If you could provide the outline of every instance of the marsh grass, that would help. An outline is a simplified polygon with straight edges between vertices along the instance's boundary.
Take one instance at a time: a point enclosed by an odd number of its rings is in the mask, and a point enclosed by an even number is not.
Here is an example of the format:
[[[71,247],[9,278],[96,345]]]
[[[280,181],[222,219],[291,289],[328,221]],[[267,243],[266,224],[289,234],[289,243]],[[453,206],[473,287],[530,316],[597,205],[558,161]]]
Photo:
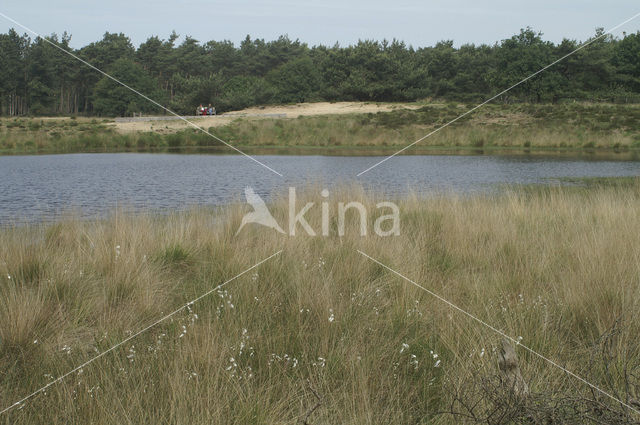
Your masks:
[[[54,223],[0,230],[0,407],[5,407],[282,248],[282,253],[68,378],[0,417],[0,422],[13,424],[102,423],[299,423],[321,396],[321,405],[308,419],[313,424],[458,423],[462,418],[445,414],[454,394],[477,378],[495,373],[498,336],[355,252],[358,248],[475,315],[600,386],[624,395],[623,377],[606,375],[604,368],[592,368],[584,359],[603,333],[622,317],[628,325],[611,348],[636,367],[640,361],[637,342],[640,276],[640,181],[627,184],[511,189],[494,196],[466,197],[444,196],[421,199],[411,196],[401,201],[401,236],[393,237],[359,236],[357,216],[347,215],[347,235],[338,238],[334,219],[329,237],[287,236],[251,224],[234,236],[247,207],[238,204],[214,210],[200,209],[163,216],[115,213],[109,219],[85,220],[70,218]],[[523,374],[534,393],[589,394],[588,388],[537,358],[519,350]],[[360,200],[369,207],[369,230],[376,217],[376,196],[352,187],[333,191],[329,201]],[[278,197],[270,208],[280,223],[286,223],[287,204]],[[306,215],[312,227],[320,229],[320,207]],[[323,201],[317,189],[311,187],[299,200]]]

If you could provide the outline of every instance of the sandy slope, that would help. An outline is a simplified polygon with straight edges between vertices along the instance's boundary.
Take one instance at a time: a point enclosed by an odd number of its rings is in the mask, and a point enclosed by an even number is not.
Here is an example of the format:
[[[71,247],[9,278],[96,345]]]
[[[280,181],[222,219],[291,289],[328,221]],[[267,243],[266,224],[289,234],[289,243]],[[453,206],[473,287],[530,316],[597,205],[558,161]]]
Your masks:
[[[375,103],[353,102],[319,102],[288,105],[253,107],[240,111],[235,111],[212,117],[194,118],[191,122],[203,128],[222,126],[239,117],[246,116],[251,118],[260,119],[263,115],[267,118],[272,118],[277,115],[286,118],[296,118],[300,116],[327,115],[340,114],[385,112],[400,108],[415,109],[421,106],[417,104],[407,103]],[[111,124],[120,132],[149,131],[172,132],[189,127],[186,122],[177,119],[169,121],[157,121],[119,122]]]
[[[317,103],[307,103],[291,105],[256,107],[249,108],[242,111],[229,113],[225,115],[244,114],[258,114],[262,113],[277,114],[286,114],[287,118],[295,118],[301,116],[338,114],[359,113],[367,113],[384,112],[400,108],[418,108],[418,104],[386,103],[341,102],[330,103],[328,102],[319,102]]]

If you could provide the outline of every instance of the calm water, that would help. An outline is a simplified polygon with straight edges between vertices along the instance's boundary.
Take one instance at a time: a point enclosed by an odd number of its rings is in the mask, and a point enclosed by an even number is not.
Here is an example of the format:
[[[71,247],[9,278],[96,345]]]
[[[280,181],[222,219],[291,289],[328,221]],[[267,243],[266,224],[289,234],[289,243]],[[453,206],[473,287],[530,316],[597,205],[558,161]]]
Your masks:
[[[184,208],[193,205],[213,205],[241,199],[245,186],[251,186],[262,195],[284,191],[289,186],[318,182],[329,187],[350,182],[359,182],[366,187],[392,194],[403,194],[410,190],[425,194],[441,191],[469,192],[490,191],[505,183],[539,183],[563,177],[640,176],[640,161],[612,161],[520,156],[398,156],[358,178],[356,174],[383,158],[381,157],[264,156],[258,159],[285,175],[284,179],[241,156],[158,154],[85,154],[0,157],[0,223],[52,218],[64,211],[77,210],[88,216],[105,213],[117,205],[138,209]]]

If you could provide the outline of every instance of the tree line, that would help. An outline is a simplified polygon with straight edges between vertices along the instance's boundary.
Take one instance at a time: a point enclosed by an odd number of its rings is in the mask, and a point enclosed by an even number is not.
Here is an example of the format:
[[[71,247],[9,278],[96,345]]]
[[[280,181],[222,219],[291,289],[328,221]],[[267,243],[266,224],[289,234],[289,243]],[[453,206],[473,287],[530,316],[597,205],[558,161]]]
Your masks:
[[[166,40],[152,35],[136,49],[126,34],[105,33],[102,39],[78,49],[69,47],[70,34],[52,35],[46,38],[179,114],[193,114],[199,104],[213,104],[218,111],[236,110],[255,105],[318,101],[413,101],[428,98],[467,102],[476,102],[492,96],[574,50],[580,45],[579,41],[566,39],[557,44],[543,39],[541,34],[528,27],[510,38],[488,45],[466,44],[456,48],[450,39],[428,47],[415,48],[397,40],[383,41],[364,40],[349,46],[311,46],[283,35],[273,42],[247,37],[237,46],[230,41],[210,41],[202,43],[189,36],[178,44],[178,36],[174,31]],[[78,114],[105,116],[122,116],[137,113],[162,113],[161,109],[54,47],[42,38],[32,39],[11,29],[5,34],[0,34],[0,115],[35,115]],[[570,100],[621,102],[640,102],[640,32],[614,37],[598,29],[592,39],[593,43],[501,96],[501,102],[560,102]]]

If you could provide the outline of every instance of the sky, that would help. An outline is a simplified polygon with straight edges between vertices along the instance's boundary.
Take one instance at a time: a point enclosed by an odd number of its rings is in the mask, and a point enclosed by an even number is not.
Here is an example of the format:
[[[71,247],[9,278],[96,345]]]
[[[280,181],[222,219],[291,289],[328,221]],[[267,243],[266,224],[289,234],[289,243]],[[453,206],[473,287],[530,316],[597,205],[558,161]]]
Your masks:
[[[543,33],[543,39],[559,42],[564,38],[584,40],[593,35],[597,27],[610,28],[640,12],[640,2],[636,0],[605,1],[599,0],[535,0],[531,1],[511,0],[319,0],[313,1],[297,0],[199,0],[101,0],[28,0],[3,0],[0,4],[0,12],[40,34],[45,35],[66,31],[72,35],[71,46],[77,48],[100,39],[105,32],[122,32],[129,36],[136,47],[154,34],[166,40],[174,29],[182,38],[188,34],[199,41],[230,40],[237,44],[249,34],[253,38],[275,39],[282,34],[312,45],[354,44],[361,39],[399,39],[415,47],[430,46],[442,40],[453,40],[456,46],[467,43],[490,44],[510,37],[528,26]],[[618,36],[640,30],[640,16],[613,33]],[[0,32],[6,33],[12,26],[21,34],[24,30],[0,16]]]

